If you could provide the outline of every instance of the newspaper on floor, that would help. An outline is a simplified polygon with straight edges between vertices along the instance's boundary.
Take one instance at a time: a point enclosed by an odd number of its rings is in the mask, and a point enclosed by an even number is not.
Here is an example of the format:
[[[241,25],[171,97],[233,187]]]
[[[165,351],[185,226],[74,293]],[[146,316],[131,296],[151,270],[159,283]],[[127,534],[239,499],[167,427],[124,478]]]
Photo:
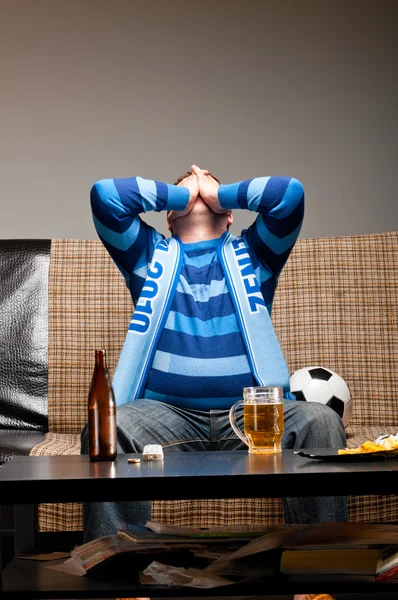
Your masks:
[[[184,585],[188,587],[216,587],[216,585],[226,585],[231,582],[224,577],[233,561],[278,548],[315,547],[352,547],[360,545],[371,545],[398,544],[398,525],[392,524],[378,524],[344,523],[329,522],[304,525],[292,525],[270,526],[270,532],[242,546],[237,550],[224,554],[204,569],[185,569],[156,562],[156,567],[152,566],[148,574],[158,583],[156,577],[170,580],[167,585]],[[85,575],[90,569],[120,553],[125,552],[137,551],[145,546],[159,550],[159,546],[131,542],[122,536],[115,535],[99,538],[76,548],[71,552],[72,558],[62,564],[46,567],[75,574]],[[215,583],[218,579],[214,579],[213,575],[221,577],[226,583]],[[177,579],[186,583],[175,583]],[[167,552],[168,547],[164,545]]]
[[[170,547],[158,541],[146,543],[135,543],[118,534],[114,534],[97,538],[85,544],[75,547],[71,552],[71,558],[67,561],[61,564],[55,565],[48,565],[47,567],[55,570],[74,574],[85,575],[91,569],[113,558],[118,555],[129,552],[152,551],[169,551]]]
[[[147,584],[149,583],[158,584],[166,586],[179,586],[201,588],[210,588],[223,586],[232,584],[234,581],[229,580],[215,573],[208,572],[201,569],[179,567],[167,565],[154,561],[142,572],[146,577],[146,579],[141,578],[141,584],[144,580]]]

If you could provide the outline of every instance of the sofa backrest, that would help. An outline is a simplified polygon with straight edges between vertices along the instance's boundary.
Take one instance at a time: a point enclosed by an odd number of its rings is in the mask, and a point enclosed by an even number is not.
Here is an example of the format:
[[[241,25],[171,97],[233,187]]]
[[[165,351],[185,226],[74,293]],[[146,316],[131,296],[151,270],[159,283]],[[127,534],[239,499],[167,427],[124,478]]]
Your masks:
[[[354,401],[354,412],[349,428],[353,430],[362,426],[396,425],[395,394],[398,387],[397,358],[397,273],[396,268],[398,232],[331,238],[299,239],[280,277],[273,308],[272,318],[291,373],[301,367],[319,365],[332,369],[346,380]],[[56,239],[52,241],[49,277],[49,379],[48,383],[49,415],[49,430],[62,433],[78,433],[86,420],[86,403],[94,362],[94,349],[106,348],[110,370],[113,375],[133,309],[131,299],[122,277],[99,241],[63,240]]]

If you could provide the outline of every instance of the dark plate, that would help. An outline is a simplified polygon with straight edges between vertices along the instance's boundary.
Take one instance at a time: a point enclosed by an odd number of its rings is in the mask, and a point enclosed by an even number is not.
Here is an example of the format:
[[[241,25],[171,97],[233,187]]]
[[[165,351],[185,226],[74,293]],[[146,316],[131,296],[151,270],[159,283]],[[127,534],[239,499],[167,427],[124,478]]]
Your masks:
[[[360,454],[338,454],[338,451],[334,449],[329,449],[328,451],[324,450],[320,454],[315,450],[302,450],[294,451],[294,453],[302,457],[320,460],[337,461],[341,462],[348,461],[359,461],[379,459],[386,459],[398,457],[398,453],[395,453],[390,450]]]

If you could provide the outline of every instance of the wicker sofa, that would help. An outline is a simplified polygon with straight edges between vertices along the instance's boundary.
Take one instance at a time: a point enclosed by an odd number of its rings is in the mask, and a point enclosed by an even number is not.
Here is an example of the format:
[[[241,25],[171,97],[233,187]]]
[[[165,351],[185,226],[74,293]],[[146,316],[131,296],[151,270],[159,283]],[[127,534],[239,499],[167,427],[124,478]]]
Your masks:
[[[398,231],[378,234],[299,240],[280,278],[273,309],[273,321],[291,372],[304,366],[319,365],[328,367],[342,375],[349,385],[354,402],[354,414],[347,429],[348,445],[352,447],[383,432],[397,433],[398,427],[395,393],[398,388],[397,289],[397,271]],[[45,299],[40,304],[41,316],[48,314],[48,321],[41,319],[32,326],[39,327],[40,349],[44,344],[47,363],[42,365],[46,385],[40,401],[40,390],[36,392],[36,417],[21,424],[21,419],[0,420],[0,461],[11,458],[12,454],[78,454],[80,450],[80,431],[86,419],[86,398],[93,367],[94,348],[107,348],[110,371],[114,371],[133,307],[122,277],[99,242],[91,241],[53,239],[44,241],[10,240],[6,242],[6,254],[0,252],[0,260],[10,260],[14,247],[17,254],[15,265],[24,260],[24,247],[34,254],[35,246],[46,247],[46,259],[40,267]],[[282,520],[281,502],[277,499],[154,502],[153,519],[177,523],[206,524],[263,521],[273,522]],[[398,521],[398,496],[349,497],[350,518],[354,521]],[[82,529],[82,513],[80,504],[39,505],[39,531],[68,531]],[[9,431],[32,437],[19,447],[17,443],[10,451],[3,448]],[[15,348],[10,346],[7,356],[11,370]],[[26,288],[18,301],[26,303]],[[37,376],[32,375],[32,385],[37,383]],[[37,300],[37,286],[31,286]],[[0,393],[2,387],[8,383],[0,379]],[[30,411],[29,405],[20,410]],[[19,310],[17,301],[13,310]]]

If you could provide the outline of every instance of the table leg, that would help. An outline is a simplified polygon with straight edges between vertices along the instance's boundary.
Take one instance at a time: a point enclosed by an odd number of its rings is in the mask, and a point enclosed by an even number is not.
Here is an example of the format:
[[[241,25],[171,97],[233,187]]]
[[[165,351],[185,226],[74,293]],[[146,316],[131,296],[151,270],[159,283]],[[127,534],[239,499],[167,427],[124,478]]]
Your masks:
[[[3,536],[1,526],[0,529],[0,597],[2,594],[2,571],[3,567],[2,562],[2,545],[3,541],[2,536]]]
[[[37,529],[37,505],[29,504],[18,504],[14,506],[14,542],[15,554],[35,552],[35,540]]]

